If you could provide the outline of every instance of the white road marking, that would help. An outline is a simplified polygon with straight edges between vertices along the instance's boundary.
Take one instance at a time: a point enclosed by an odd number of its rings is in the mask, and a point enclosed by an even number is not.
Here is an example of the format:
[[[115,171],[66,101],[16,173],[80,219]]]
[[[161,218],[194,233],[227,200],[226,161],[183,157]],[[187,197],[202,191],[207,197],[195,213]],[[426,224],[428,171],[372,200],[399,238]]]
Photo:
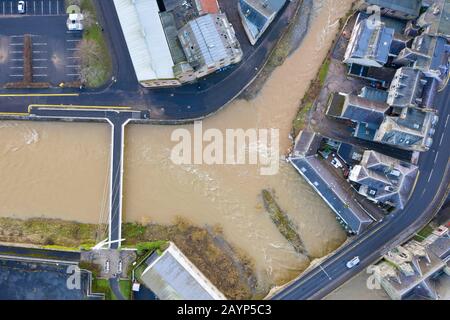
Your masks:
[[[23,77],[23,75],[10,75],[10,77]]]
[[[52,14],[52,1],[49,1],[49,13]]]
[[[46,43],[33,43],[33,46],[45,46],[49,44]]]
[[[434,162],[436,163],[439,153],[439,151],[438,151],[435,156],[435,158]]]
[[[23,43],[10,43],[10,46],[23,46]]]
[[[443,141],[444,135],[442,135],[440,141],[439,145],[440,147]]]
[[[11,1],[10,3],[10,10],[11,16],[13,13],[13,6]]]
[[[47,51],[33,51],[32,53],[36,54],[47,53]]]
[[[33,67],[33,69],[48,69],[48,67],[44,66],[46,67]]]
[[[25,67],[10,67],[10,69],[22,69]]]
[[[36,3],[37,2],[33,1],[33,9],[34,7],[33,11],[34,15],[36,12]]]
[[[81,66],[79,65],[68,65],[65,67],[70,68],[78,68]]]
[[[43,0],[41,2],[41,12],[43,16],[44,14],[44,4]]]
[[[448,115],[446,120],[445,127],[446,128],[448,124],[449,118],[450,115]]]
[[[47,74],[34,74],[33,77],[47,77]]]
[[[67,57],[67,59],[80,59],[80,57],[76,56],[70,56],[72,57]]]
[[[48,59],[43,58],[41,59],[33,59],[33,62],[40,61],[47,61]]]
[[[14,54],[19,54],[20,52],[20,54],[24,52],[22,51],[12,51],[9,53]]]
[[[430,182],[434,169],[435,168],[433,168],[430,173],[428,180],[428,184]]]
[[[69,76],[80,76],[80,74],[77,74],[72,73],[68,74],[65,75]]]
[[[59,14],[59,1],[57,0],[56,2],[57,8],[57,12],[55,13]]]
[[[4,12],[6,11],[5,8],[5,2],[3,2],[3,12],[2,10],[3,14],[3,15],[7,14]]]
[[[11,61],[23,61],[23,58],[18,58],[16,59],[11,59]]]

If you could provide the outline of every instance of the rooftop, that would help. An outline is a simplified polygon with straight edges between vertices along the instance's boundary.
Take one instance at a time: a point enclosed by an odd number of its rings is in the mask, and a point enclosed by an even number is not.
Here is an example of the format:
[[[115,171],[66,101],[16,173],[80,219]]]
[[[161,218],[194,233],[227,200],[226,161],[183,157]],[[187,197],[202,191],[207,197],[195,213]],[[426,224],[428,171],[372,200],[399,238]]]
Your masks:
[[[225,296],[203,275],[172,242],[169,246],[160,257],[155,253],[156,257],[149,260],[150,263],[143,273],[141,279],[146,286],[154,292],[159,299],[164,300],[226,300]]]

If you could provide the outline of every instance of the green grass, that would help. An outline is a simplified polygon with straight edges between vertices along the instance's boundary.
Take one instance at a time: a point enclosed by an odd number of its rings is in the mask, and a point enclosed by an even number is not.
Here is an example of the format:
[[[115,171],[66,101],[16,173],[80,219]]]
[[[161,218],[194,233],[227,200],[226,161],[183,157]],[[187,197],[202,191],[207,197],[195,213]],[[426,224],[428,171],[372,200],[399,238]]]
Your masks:
[[[106,279],[100,279],[96,278],[93,280],[93,284],[92,286],[93,292],[98,293],[103,293],[105,296],[105,300],[117,300],[117,298],[112,291],[108,280]],[[120,290],[122,294],[127,300],[131,299],[132,285],[131,281],[129,280],[120,280],[119,283]]]
[[[414,240],[421,242],[430,235],[431,235],[434,229],[429,225],[423,228],[423,229],[418,232],[416,236],[414,236]]]
[[[104,279],[98,279],[96,277],[93,281],[92,285],[92,289],[94,293],[103,293],[105,296],[105,300],[113,300],[113,296],[115,298],[114,294],[113,294],[110,286],[108,280]]]
[[[318,78],[321,85],[322,86],[323,86],[327,77],[330,65],[330,59],[326,59],[326,60],[322,65],[320,71],[319,69],[319,73]]]
[[[125,299],[129,300],[131,299],[132,287],[132,282],[129,280],[120,280],[119,284],[120,290],[123,295],[125,298]]]

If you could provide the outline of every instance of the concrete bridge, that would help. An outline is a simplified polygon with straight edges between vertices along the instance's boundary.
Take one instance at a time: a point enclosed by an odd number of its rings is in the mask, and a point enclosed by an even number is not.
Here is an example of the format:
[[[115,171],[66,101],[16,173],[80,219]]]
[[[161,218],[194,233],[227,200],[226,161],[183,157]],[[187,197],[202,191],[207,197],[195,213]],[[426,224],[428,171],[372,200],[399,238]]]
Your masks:
[[[142,120],[148,118],[148,112],[144,111],[135,111],[125,107],[116,107],[115,109],[98,107],[90,107],[62,106],[58,107],[50,106],[46,106],[30,107],[27,119],[52,120],[88,121],[107,122],[111,127],[110,173],[109,204],[109,227],[108,238],[97,245],[96,248],[120,249],[122,238],[121,230],[122,220],[123,177],[124,135],[125,126],[131,121],[136,120]]]

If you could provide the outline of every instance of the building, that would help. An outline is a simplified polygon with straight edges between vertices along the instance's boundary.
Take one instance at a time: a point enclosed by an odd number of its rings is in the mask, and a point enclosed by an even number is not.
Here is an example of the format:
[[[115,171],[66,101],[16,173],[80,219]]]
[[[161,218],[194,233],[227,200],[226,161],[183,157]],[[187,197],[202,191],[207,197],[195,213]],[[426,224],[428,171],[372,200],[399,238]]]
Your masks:
[[[426,299],[439,299],[435,284],[436,279],[441,275],[446,274],[450,277],[450,269],[447,264],[450,260],[450,236],[447,228],[441,226],[445,231],[436,237],[435,232],[424,240],[411,240],[405,244],[389,251],[383,258],[383,261],[374,266],[372,270],[377,281],[393,300],[425,298]]]
[[[432,5],[428,8],[426,12],[421,15],[417,22],[418,26],[420,26],[424,31],[426,33],[433,36],[440,36],[446,38],[448,41],[450,38],[450,0],[435,0]]]
[[[157,1],[135,0],[136,1],[124,0],[113,0],[119,19],[138,82],[145,87],[155,87],[176,86],[182,83],[175,77],[173,69],[174,65],[169,47],[159,15],[159,9]]]
[[[404,48],[399,54],[394,61],[395,64],[402,66],[409,66],[421,70],[427,77],[436,79],[437,81],[441,82],[445,80],[448,73],[449,65],[448,61],[450,54],[450,47],[447,40],[445,38],[438,36],[433,36],[425,33],[416,37],[412,43],[411,47]]]
[[[373,151],[365,151],[361,162],[353,167],[348,178],[356,187],[359,193],[375,203],[384,205],[388,207],[403,209],[405,204],[408,200],[413,188],[418,172],[418,168],[413,165],[384,155]]]
[[[415,19],[419,17],[422,4],[422,0],[366,0],[362,0],[359,6],[359,10],[363,11],[367,11],[368,8],[372,6],[378,6],[380,9],[382,15],[391,17],[403,20],[411,20]]]
[[[401,112],[407,108],[411,107],[418,108],[422,107],[423,103],[423,99],[424,89],[428,82],[423,73],[418,69],[407,67],[403,67],[398,69],[390,87],[388,95],[387,102],[391,107],[400,108]]]
[[[185,55],[188,63],[193,69],[196,77],[200,78],[232,64],[238,63],[242,60],[243,54],[239,43],[236,37],[234,30],[224,14],[208,14],[199,17],[187,23],[183,28],[179,30],[178,37]]]
[[[355,235],[360,234],[370,226],[375,220],[372,214],[359,203],[356,199],[357,193],[351,189],[345,179],[338,176],[330,170],[330,164],[322,160],[317,154],[323,140],[323,137],[315,133],[307,131],[302,131],[296,139],[295,147],[293,153],[288,159],[289,161],[300,174],[329,206],[336,215],[336,218],[348,234]]]
[[[286,0],[239,0],[238,5],[238,10],[245,30],[252,45],[255,45],[273,21],[280,10],[282,9],[286,2]]]
[[[370,19],[363,19],[358,22],[352,33],[344,58],[344,63],[351,65],[352,64],[356,64],[368,67],[383,67],[388,61],[390,48],[394,38],[394,29],[386,27],[384,23]]]
[[[162,255],[155,253],[150,256],[146,262],[148,266],[143,272],[140,280],[161,300],[225,300],[226,298],[203,274],[198,268],[193,265],[174,243],[170,243],[169,247],[164,251]]]
[[[216,14],[220,13],[220,8],[218,3],[217,0],[195,0],[195,3],[198,11],[200,15],[209,14]]]
[[[225,14],[220,13],[220,9],[216,0],[165,0],[160,2],[143,0],[114,0],[114,3],[138,81],[143,87],[164,87],[177,86],[194,81],[230,65],[241,62],[243,54],[233,28],[229,22]]]

